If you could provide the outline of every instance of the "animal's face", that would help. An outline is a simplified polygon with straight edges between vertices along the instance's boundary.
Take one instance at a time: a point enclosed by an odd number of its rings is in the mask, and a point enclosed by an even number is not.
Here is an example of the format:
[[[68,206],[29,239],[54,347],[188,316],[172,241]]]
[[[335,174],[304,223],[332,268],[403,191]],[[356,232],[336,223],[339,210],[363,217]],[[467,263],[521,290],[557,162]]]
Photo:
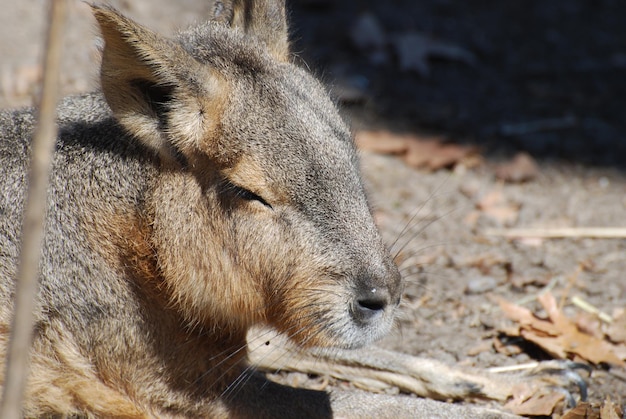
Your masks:
[[[400,277],[374,225],[360,178],[356,153],[349,132],[324,90],[309,74],[286,62],[256,37],[212,23],[182,34],[178,43],[165,41],[111,11],[100,11],[99,19],[106,42],[103,69],[103,91],[122,126],[160,153],[165,164],[153,192],[153,243],[170,297],[192,322],[243,330],[256,322],[268,322],[302,345],[356,347],[374,340],[389,330],[401,291]]]
[[[227,150],[237,152],[232,165],[221,171],[222,182],[216,193],[226,197],[224,211],[232,213],[231,226],[240,245],[234,252],[246,270],[247,277],[254,282],[248,289],[253,289],[260,280],[263,299],[260,303],[266,320],[303,344],[357,346],[382,336],[390,327],[400,291],[399,274],[390,259],[373,222],[360,178],[356,154],[350,134],[322,87],[306,73],[288,64],[274,64],[264,73],[234,84],[231,100],[223,115],[222,132]]]

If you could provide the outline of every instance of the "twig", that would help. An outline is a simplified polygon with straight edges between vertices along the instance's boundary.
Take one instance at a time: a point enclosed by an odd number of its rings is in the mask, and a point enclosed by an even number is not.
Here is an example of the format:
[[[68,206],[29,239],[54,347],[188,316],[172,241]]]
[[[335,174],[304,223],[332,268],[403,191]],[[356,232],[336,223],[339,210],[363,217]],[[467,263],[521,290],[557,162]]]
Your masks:
[[[538,299],[539,297],[555,288],[563,278],[562,276],[553,276],[549,283],[545,286],[536,293],[526,296],[515,301],[515,304],[522,306],[527,304]]]
[[[533,369],[539,366],[539,362],[535,361],[523,364],[519,364],[507,366],[497,367],[492,367],[487,369],[487,372],[496,374],[501,373],[515,372],[524,370],[528,370]]]
[[[626,238],[626,228],[616,228],[610,227],[606,228],[600,227],[593,227],[571,228],[565,227],[563,228],[531,228],[509,229],[488,229],[483,232],[484,235],[493,236],[497,236],[513,238]]]
[[[65,11],[65,0],[50,0],[49,23],[44,60],[44,71],[41,94],[38,106],[38,121],[32,142],[32,151],[28,183],[28,188],[23,218],[21,252],[16,281],[14,313],[7,357],[2,403],[0,407],[0,417],[4,419],[22,418],[21,408],[23,395],[27,382],[34,323],[34,315],[38,285],[39,262],[43,237],[43,228],[46,206],[46,199],[51,162],[57,131],[55,122],[59,72]]]
[[[608,314],[599,310],[598,308],[592,305],[578,296],[574,296],[572,299],[572,303],[581,309],[597,316],[601,320],[609,324],[613,321],[612,317]]]

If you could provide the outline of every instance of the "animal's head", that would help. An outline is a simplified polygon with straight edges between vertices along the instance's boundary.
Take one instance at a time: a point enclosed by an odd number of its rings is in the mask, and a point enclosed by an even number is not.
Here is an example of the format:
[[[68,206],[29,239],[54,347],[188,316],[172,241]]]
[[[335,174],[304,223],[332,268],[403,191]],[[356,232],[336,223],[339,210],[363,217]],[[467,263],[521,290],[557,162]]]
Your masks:
[[[150,210],[153,216],[151,241],[167,295],[190,321],[218,329],[245,331],[252,324],[266,321],[302,345],[358,347],[387,333],[402,291],[400,277],[373,222],[360,177],[356,152],[351,135],[322,86],[303,70],[289,62],[284,3],[268,0],[228,5],[217,2],[211,20],[169,41],[107,8],[93,8],[105,40],[102,69],[102,90],[120,125],[160,156],[160,174],[154,183]]]

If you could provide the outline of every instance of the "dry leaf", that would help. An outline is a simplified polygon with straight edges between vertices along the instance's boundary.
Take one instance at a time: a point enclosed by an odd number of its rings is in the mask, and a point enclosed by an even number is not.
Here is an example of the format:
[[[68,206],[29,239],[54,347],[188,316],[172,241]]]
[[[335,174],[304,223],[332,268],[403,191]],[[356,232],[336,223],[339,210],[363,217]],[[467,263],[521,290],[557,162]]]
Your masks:
[[[600,415],[596,408],[595,410],[590,403],[586,402],[581,402],[575,407],[567,412],[563,415],[562,419],[600,419]]]
[[[464,259],[460,265],[460,266],[465,267],[473,267],[479,269],[481,273],[485,274],[491,271],[494,266],[502,266],[506,268],[510,265],[510,261],[502,254],[490,253],[485,253],[478,255],[469,257]]]
[[[599,408],[596,403],[592,404],[587,402],[581,402],[574,408],[565,413],[562,417],[562,419],[621,419],[623,416],[623,412],[619,405],[614,404],[608,396]]]
[[[613,346],[613,351],[618,358],[624,360],[626,360],[626,345],[624,344],[617,344]]]
[[[358,131],[355,136],[355,141],[358,148],[363,150],[370,151],[381,154],[405,154],[408,150],[409,137],[400,135],[393,134],[387,131]]]
[[[412,167],[419,168],[428,166],[429,162],[436,154],[439,146],[438,142],[431,140],[416,140],[408,143],[409,147],[405,156],[404,159],[407,164]]]
[[[537,177],[539,170],[538,166],[533,158],[529,154],[521,152],[517,154],[511,161],[500,165],[495,169],[495,174],[496,178],[509,182],[519,183],[531,180]]]
[[[578,314],[575,319],[575,324],[578,329],[582,332],[600,339],[604,338],[604,334],[602,331],[602,325],[601,321],[597,316],[584,312]]]
[[[601,419],[619,419],[623,418],[623,414],[622,410],[620,406],[613,403],[608,395],[606,399],[602,404],[600,411],[600,415]]]
[[[500,306],[504,314],[510,319],[518,323],[517,332],[511,335],[520,336],[529,341],[533,342],[555,358],[566,359],[579,358],[595,364],[606,363],[622,366],[626,366],[622,351],[623,346],[614,345],[607,341],[582,332],[573,321],[568,318],[560,311],[554,298],[550,293],[544,293],[538,298],[548,315],[550,320],[544,320],[537,317],[529,310],[504,300],[500,300]]]
[[[548,314],[550,319],[561,332],[560,341],[563,348],[566,352],[577,355],[595,364],[603,363],[603,362],[617,365],[626,366],[623,360],[619,359],[612,350],[612,345],[608,342],[590,335],[581,332],[573,321],[567,318],[558,308],[555,300],[551,293],[544,293],[538,297],[538,299]]]
[[[360,149],[383,154],[401,155],[406,164],[412,167],[432,171],[454,166],[468,159],[477,153],[476,147],[445,143],[443,138],[424,138],[408,134],[397,134],[382,130],[380,131],[358,131],[355,136],[355,142]]]
[[[517,288],[523,288],[527,286],[532,285],[539,287],[544,287],[550,282],[550,278],[546,276],[540,277],[540,278],[532,276],[530,277],[515,273],[510,278],[511,285]]]
[[[533,343],[544,350],[547,353],[554,358],[561,359],[567,359],[568,354],[562,344],[558,339],[558,336],[550,335],[544,335],[536,331],[538,330],[520,329],[520,336],[526,340]]]
[[[617,343],[626,343],[626,310],[620,316],[616,317],[609,327],[606,333],[608,337],[612,342]]]
[[[444,144],[438,140],[429,140],[431,141],[414,142],[410,143],[409,151],[405,160],[409,166],[419,168],[424,167],[431,170],[437,170],[442,168],[453,167],[458,163],[467,159],[476,153],[476,147],[464,146],[456,144]],[[429,153],[425,156],[423,155]]]
[[[495,337],[493,343],[493,347],[496,352],[502,354],[509,356],[512,356],[520,354],[523,352],[523,349],[518,345],[514,343],[504,342],[499,338]],[[515,331],[514,334],[518,333],[518,331]]]
[[[501,309],[508,318],[522,325],[526,325],[531,324],[534,319],[534,315],[530,310],[526,308],[507,301],[503,299],[500,299],[499,304]]]
[[[507,201],[503,193],[501,188],[496,188],[482,197],[476,206],[485,215],[503,225],[509,225],[514,224],[517,220],[519,213],[520,205]]]
[[[551,416],[557,406],[562,405],[565,398],[564,394],[559,392],[553,392],[546,394],[535,392],[529,395],[526,389],[520,387],[513,390],[513,398],[505,406],[505,408],[511,410],[513,413],[524,416]]]

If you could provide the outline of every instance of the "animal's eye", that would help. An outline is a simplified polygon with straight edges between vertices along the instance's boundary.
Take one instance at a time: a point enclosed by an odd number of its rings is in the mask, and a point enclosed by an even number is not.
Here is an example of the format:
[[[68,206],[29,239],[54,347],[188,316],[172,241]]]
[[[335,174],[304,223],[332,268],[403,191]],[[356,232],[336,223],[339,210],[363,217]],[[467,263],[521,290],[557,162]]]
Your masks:
[[[257,201],[271,209],[273,207],[260,196],[242,187],[233,184],[229,184],[229,189],[239,198],[243,200],[250,201]]]

